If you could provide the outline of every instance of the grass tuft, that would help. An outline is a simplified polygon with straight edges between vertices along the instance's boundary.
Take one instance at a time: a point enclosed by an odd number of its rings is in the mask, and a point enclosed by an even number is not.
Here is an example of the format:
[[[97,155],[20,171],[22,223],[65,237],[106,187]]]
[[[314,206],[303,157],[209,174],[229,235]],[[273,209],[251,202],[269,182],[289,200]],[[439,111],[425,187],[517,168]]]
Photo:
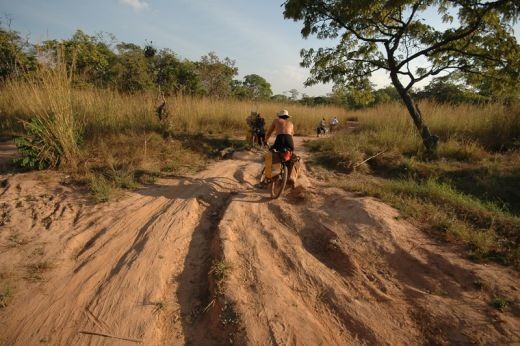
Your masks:
[[[31,281],[43,281],[43,274],[53,268],[53,266],[51,262],[47,261],[39,261],[41,262],[36,262],[28,265],[26,266],[27,276],[26,278]]]
[[[233,268],[231,264],[231,263],[228,262],[224,260],[220,261],[218,261],[214,262],[209,272],[217,282],[221,282],[225,280],[229,275]]]
[[[5,308],[8,306],[9,302],[12,297],[12,291],[10,287],[4,287],[4,288],[0,290],[0,309]]]
[[[491,301],[491,305],[496,309],[503,312],[508,306],[509,305],[509,301],[505,298],[500,296],[494,296]]]
[[[102,175],[96,174],[90,175],[89,188],[95,200],[99,203],[103,203],[108,202],[113,194],[113,187],[111,183]]]

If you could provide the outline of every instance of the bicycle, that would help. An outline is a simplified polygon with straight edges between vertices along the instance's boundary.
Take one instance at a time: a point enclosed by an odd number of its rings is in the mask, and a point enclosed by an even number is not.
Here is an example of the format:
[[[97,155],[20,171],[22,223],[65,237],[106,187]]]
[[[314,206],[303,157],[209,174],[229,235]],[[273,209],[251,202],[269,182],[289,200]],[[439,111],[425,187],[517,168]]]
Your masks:
[[[317,137],[319,137],[321,135],[327,135],[325,134],[329,133],[329,128],[320,126],[316,128]]]
[[[284,150],[278,151],[273,150],[273,153],[277,153],[280,161],[273,161],[273,163],[280,163],[280,172],[271,177],[271,179],[266,179],[265,174],[265,165],[262,170],[260,179],[260,183],[268,182],[268,189],[272,198],[275,199],[279,198],[283,192],[286,186],[289,177],[291,173],[294,166],[294,162],[300,159],[289,149],[285,148]]]
[[[268,146],[266,142],[265,141],[265,131],[262,129],[257,128],[257,129],[252,130],[252,146],[258,145],[259,147],[264,148],[268,148]]]

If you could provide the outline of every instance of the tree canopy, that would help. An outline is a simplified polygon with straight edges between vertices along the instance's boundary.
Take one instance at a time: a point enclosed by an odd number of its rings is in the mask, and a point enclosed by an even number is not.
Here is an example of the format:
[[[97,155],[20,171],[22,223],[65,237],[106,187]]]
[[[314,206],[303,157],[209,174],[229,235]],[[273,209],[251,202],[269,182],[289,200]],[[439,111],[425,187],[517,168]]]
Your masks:
[[[119,42],[110,34],[89,35],[80,30],[76,31],[71,38],[62,40],[48,40],[34,45],[21,38],[17,32],[7,28],[3,28],[0,22],[0,84],[3,80],[22,77],[36,68],[37,64],[53,64],[61,58],[73,73],[75,86],[92,86],[104,88],[114,88],[124,92],[132,93],[147,90],[159,90],[166,94],[180,93],[213,97],[236,97],[246,99],[267,99],[272,95],[271,86],[264,78],[256,74],[246,75],[243,82],[234,80],[239,71],[231,58],[220,58],[213,51],[204,56],[198,61],[183,60],[170,49],[157,49],[147,42],[144,48],[134,43]]]
[[[28,68],[35,63],[34,58],[29,55],[27,51],[30,48],[28,44],[17,32],[0,27],[0,80],[4,80],[10,77],[17,76],[24,72],[25,69]]]
[[[391,1],[298,0],[286,0],[284,14],[286,18],[303,22],[302,36],[316,35],[319,39],[331,39],[337,42],[336,47],[302,50],[302,66],[311,68],[311,77],[306,81],[307,85],[331,81],[339,85],[358,84],[377,70],[384,70],[389,73],[392,83],[407,107],[414,122],[419,130],[427,148],[435,149],[437,138],[431,135],[410,95],[413,86],[424,79],[444,73],[459,72],[475,83],[488,78],[518,83],[520,50],[510,24],[519,18],[520,2],[515,1],[435,0],[413,1],[409,0]],[[444,25],[435,25],[428,19],[437,15]]]

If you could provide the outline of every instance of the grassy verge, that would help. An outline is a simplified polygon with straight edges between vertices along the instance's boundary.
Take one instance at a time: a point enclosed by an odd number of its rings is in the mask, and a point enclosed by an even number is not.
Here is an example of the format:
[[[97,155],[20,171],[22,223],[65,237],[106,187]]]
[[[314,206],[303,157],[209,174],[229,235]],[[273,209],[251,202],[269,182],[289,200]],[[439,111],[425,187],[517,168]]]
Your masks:
[[[400,210],[402,214],[423,229],[446,241],[465,244],[469,257],[480,260],[490,259],[520,269],[520,191],[515,187],[520,186],[520,131],[518,127],[520,112],[516,109],[502,109],[495,120],[481,108],[475,107],[474,112],[464,113],[455,106],[449,112],[443,113],[444,123],[433,115],[433,130],[444,137],[435,156],[427,156],[422,150],[420,140],[409,125],[394,126],[401,121],[402,114],[391,114],[387,117],[380,116],[378,122],[373,121],[375,116],[369,112],[367,116],[359,115],[359,125],[355,128],[331,138],[307,143],[313,154],[313,161],[322,175],[329,176],[332,184],[344,189],[379,198]],[[492,133],[501,133],[502,137],[493,138]],[[488,107],[488,112],[498,108]],[[366,163],[359,163],[371,157]],[[441,131],[444,126],[450,127]]]
[[[131,134],[117,134],[101,136],[90,140],[83,145],[84,155],[89,158],[83,162],[83,166],[74,175],[76,181],[87,185],[97,202],[106,202],[118,195],[122,189],[134,189],[144,184],[153,184],[158,177],[192,174],[204,169],[208,163],[218,158],[220,150],[231,147],[237,149],[245,146],[245,141],[199,135],[180,135],[166,138],[156,132],[146,132],[138,136]]]

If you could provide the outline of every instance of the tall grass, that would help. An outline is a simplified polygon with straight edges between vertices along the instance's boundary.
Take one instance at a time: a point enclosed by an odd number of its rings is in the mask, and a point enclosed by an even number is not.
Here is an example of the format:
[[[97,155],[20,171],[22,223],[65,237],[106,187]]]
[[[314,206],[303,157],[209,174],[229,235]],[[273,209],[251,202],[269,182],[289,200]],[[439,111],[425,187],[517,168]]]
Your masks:
[[[347,113],[343,108],[332,106],[309,107],[293,103],[258,102],[227,99],[217,99],[179,95],[168,97],[166,101],[169,116],[164,123],[160,124],[155,112],[158,102],[157,95],[150,92],[132,95],[122,94],[112,90],[84,89],[69,89],[54,90],[53,98],[70,100],[71,110],[74,119],[87,137],[124,131],[136,132],[158,130],[160,126],[166,126],[169,130],[192,134],[202,133],[207,134],[243,135],[247,130],[245,119],[253,110],[262,113],[268,122],[275,118],[277,112],[281,109],[288,109],[295,124],[295,131],[300,134],[311,134],[322,117],[329,118],[334,115],[344,119]],[[45,102],[39,102],[48,91],[30,82],[17,82],[13,81],[6,84],[0,91],[0,107],[1,115],[4,119],[3,131],[20,131],[16,126],[16,119],[28,119],[48,110],[53,102],[50,97],[45,98]]]
[[[312,142],[307,145],[316,153],[314,159],[326,167],[345,172],[359,171],[343,178],[335,176],[335,183],[346,189],[378,197],[398,208],[420,226],[450,240],[460,241],[468,245],[471,257],[492,259],[520,268],[520,212],[517,193],[514,187],[520,184],[518,152],[520,148],[520,108],[516,105],[487,104],[483,105],[446,105],[423,101],[420,105],[425,121],[433,132],[440,136],[441,141],[435,155],[424,152],[422,142],[406,110],[400,104],[388,104],[369,109],[352,112],[349,116],[358,118],[359,124],[353,129],[330,138]],[[368,163],[361,164],[366,158]]]
[[[466,143],[475,143],[489,150],[503,150],[520,146],[520,104],[506,105],[497,103],[478,105],[465,104],[459,105],[442,104],[428,101],[424,101],[419,105],[426,123],[434,134],[440,136],[441,144],[453,140]],[[388,148],[399,148],[403,151],[417,150],[421,145],[421,140],[406,109],[399,103],[392,103],[388,104],[382,104],[370,109],[353,111],[350,115],[358,118],[363,128],[363,134],[368,138],[365,142]]]
[[[40,67],[36,75],[23,83],[8,82],[6,88],[9,92],[2,94],[10,105],[14,106],[18,115],[23,114],[30,115],[21,117],[21,123],[26,130],[26,136],[19,139],[19,144],[23,149],[34,153],[40,163],[44,162],[51,166],[56,166],[61,163],[71,167],[75,167],[79,155],[78,142],[79,126],[73,112],[73,99],[71,83],[65,64],[58,64],[54,68]],[[2,108],[2,112],[9,114],[7,109]],[[23,109],[18,109],[17,105],[22,105]],[[8,123],[14,123],[13,119]]]

